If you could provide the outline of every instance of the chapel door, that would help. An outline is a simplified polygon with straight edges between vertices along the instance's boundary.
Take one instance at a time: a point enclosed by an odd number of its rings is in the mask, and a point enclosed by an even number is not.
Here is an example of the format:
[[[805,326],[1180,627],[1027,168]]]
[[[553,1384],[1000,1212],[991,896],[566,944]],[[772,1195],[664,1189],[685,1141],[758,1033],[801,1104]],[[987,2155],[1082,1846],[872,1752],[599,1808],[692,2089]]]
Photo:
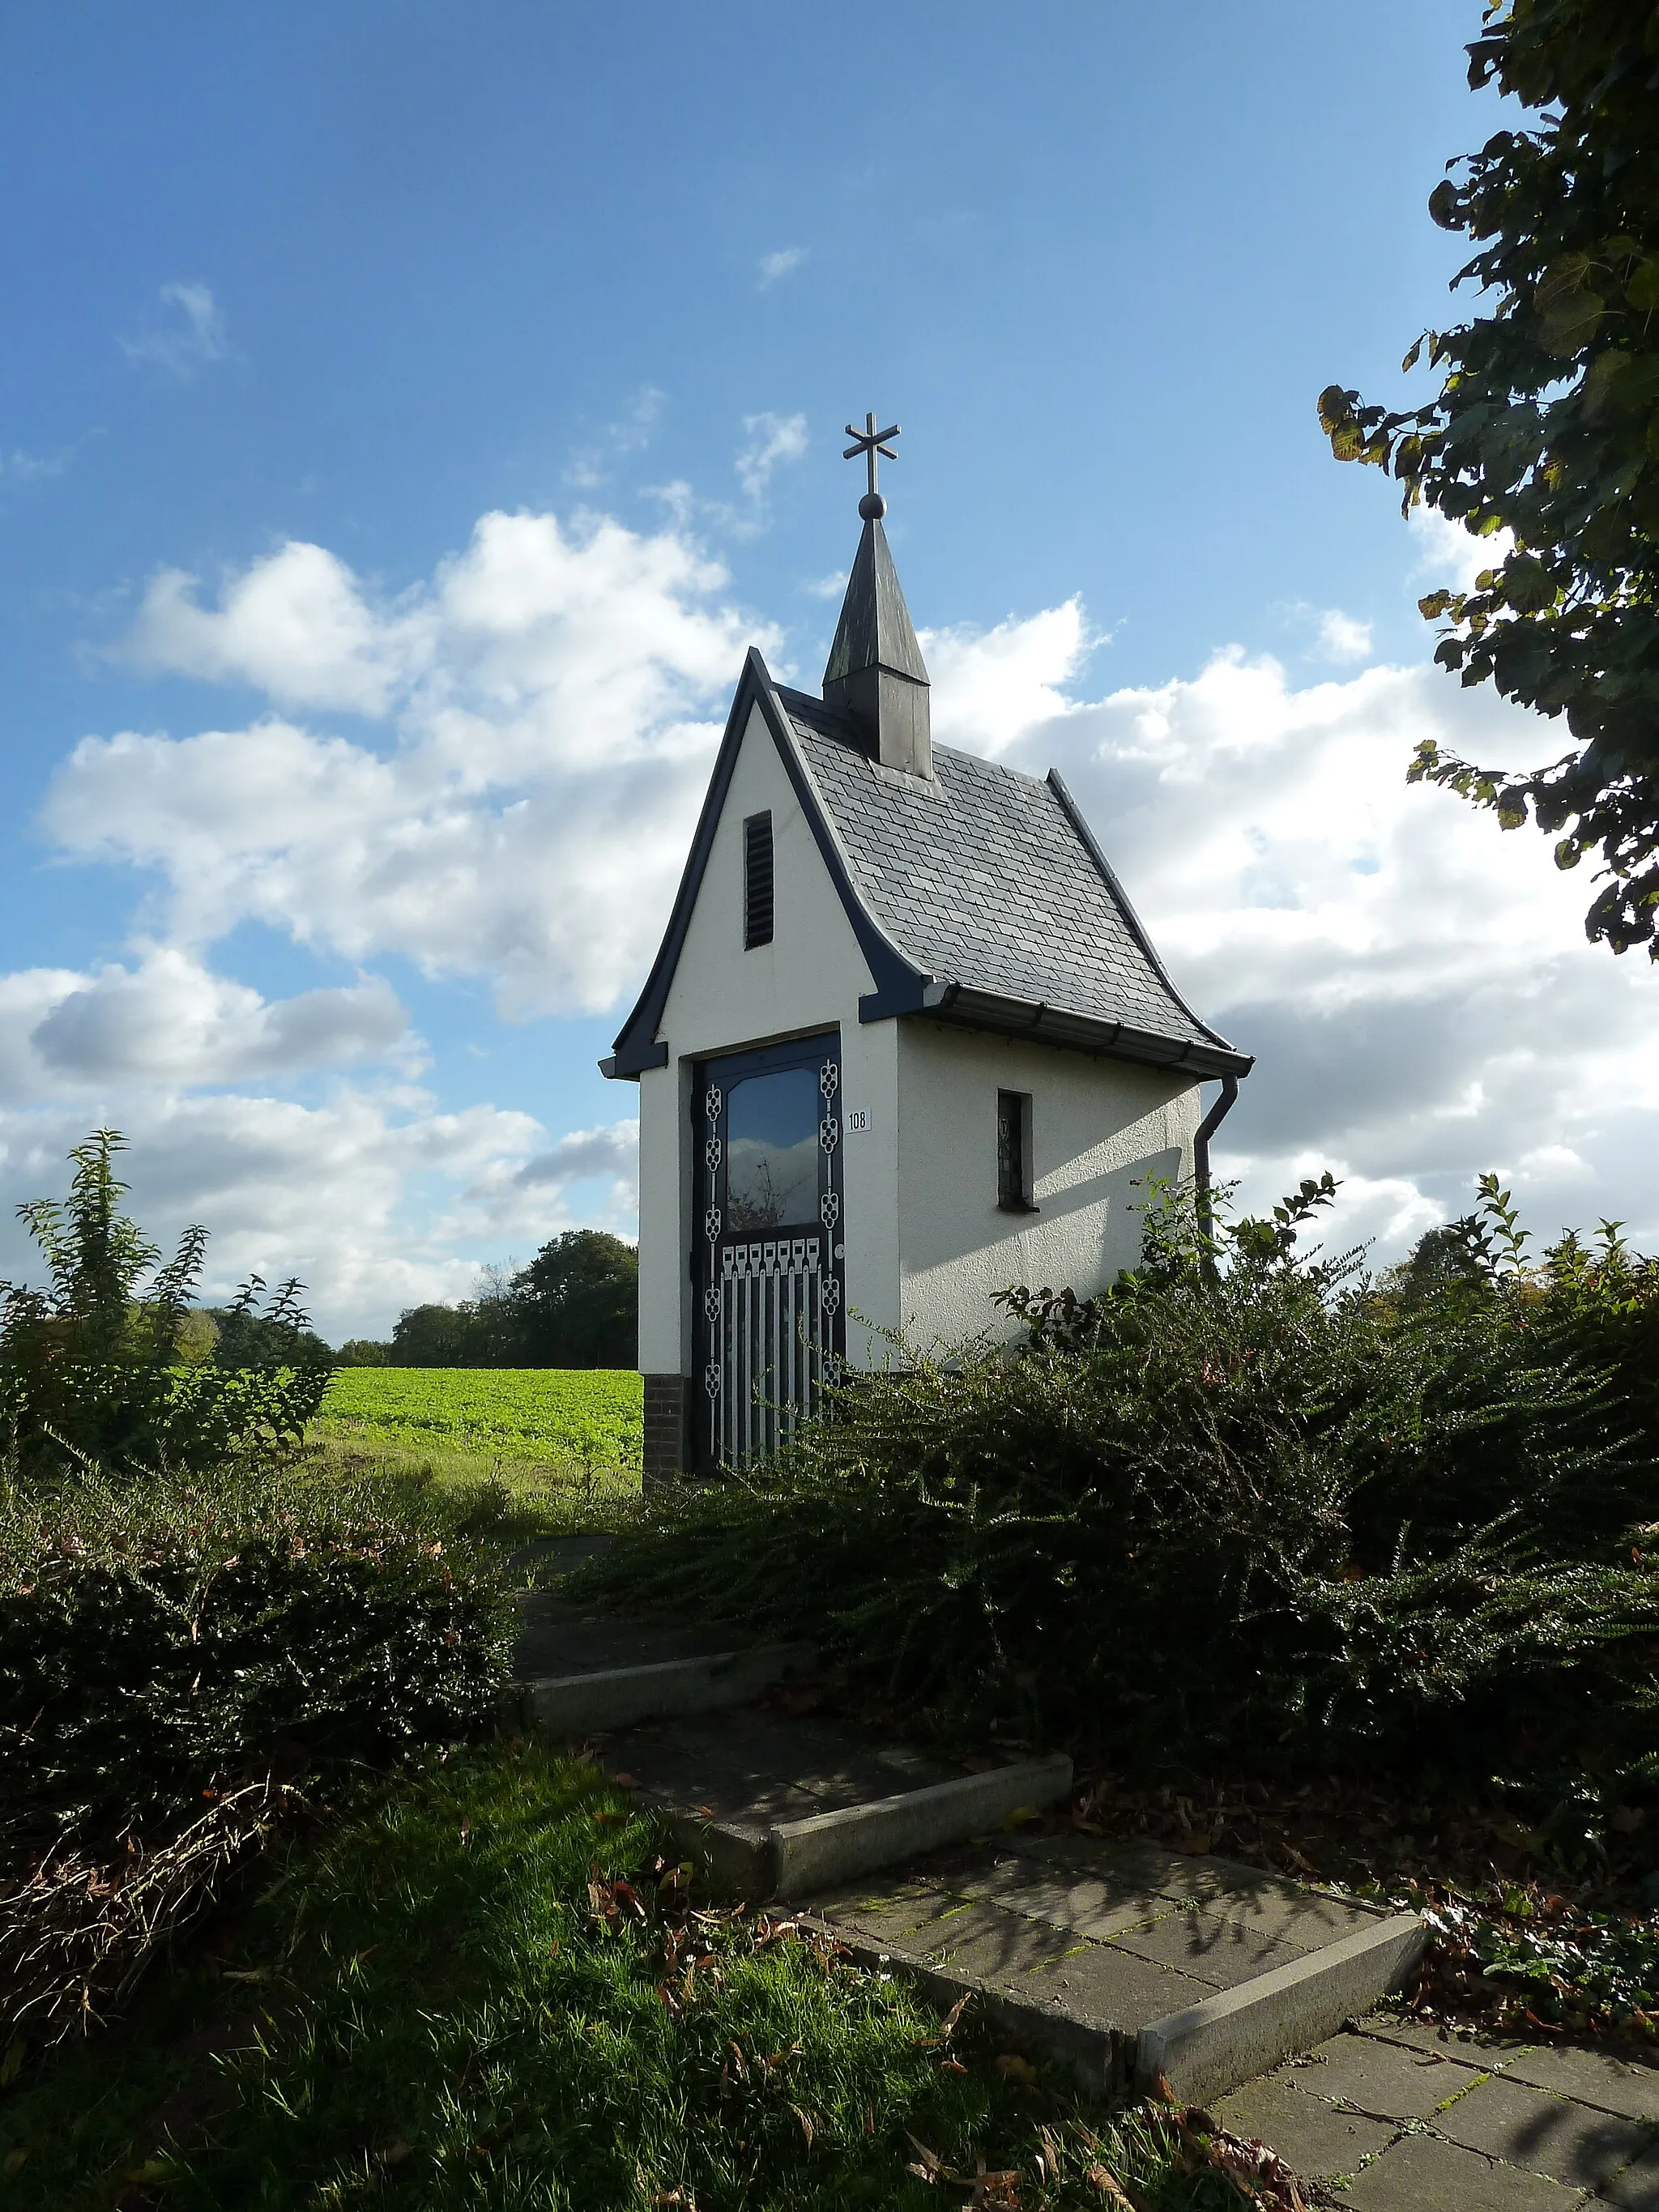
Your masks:
[[[774,1452],[817,1402],[824,1382],[844,1351],[839,1035],[834,1031],[790,1043],[708,1060],[697,1066],[693,1109],[698,1197],[693,1265],[701,1399],[699,1462],[735,1468]]]

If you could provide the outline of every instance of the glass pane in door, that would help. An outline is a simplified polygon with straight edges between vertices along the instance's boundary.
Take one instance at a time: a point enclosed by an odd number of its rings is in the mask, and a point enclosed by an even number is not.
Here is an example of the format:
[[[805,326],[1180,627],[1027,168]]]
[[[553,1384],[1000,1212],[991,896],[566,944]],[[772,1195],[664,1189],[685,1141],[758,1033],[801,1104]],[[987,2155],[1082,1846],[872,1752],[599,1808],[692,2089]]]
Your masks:
[[[818,1209],[819,1117],[823,1108],[817,1068],[796,1067],[746,1078],[731,1085],[727,1108],[726,1153],[727,1234],[734,1236],[772,1234],[786,1224],[816,1223]]]

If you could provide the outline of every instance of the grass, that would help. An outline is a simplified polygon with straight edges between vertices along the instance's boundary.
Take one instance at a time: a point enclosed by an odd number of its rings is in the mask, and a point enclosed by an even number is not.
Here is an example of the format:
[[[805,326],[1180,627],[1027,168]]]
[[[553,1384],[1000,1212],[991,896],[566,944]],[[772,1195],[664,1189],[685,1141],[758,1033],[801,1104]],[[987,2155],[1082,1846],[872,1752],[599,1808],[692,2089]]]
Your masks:
[[[1006,2078],[968,2019],[951,2034],[897,1982],[856,1971],[829,1948],[750,1914],[696,1910],[681,1875],[657,1857],[663,1838],[597,1769],[527,1747],[500,1747],[428,1764],[278,1859],[261,1896],[222,1923],[204,1959],[159,1981],[125,2029],[26,2064],[15,2052],[0,2070],[0,2178],[13,2212],[215,2212],[229,2204],[295,2212],[381,2203],[548,2212],[736,2212],[876,2207],[928,2212],[947,2201],[934,2174],[991,2175],[974,2201],[1037,2210],[1112,2203],[1109,2174],[1143,2212],[1220,2212],[1246,2201],[1210,2160],[1196,2118],[1144,2110],[1107,2121],[1041,2082]]]
[[[521,1543],[534,1536],[591,1530],[628,1522],[640,1502],[641,1486],[637,1470],[585,1468],[578,1463],[517,1458],[498,1450],[471,1449],[457,1444],[385,1442],[364,1434],[314,1424],[308,1433],[309,1447],[319,1466],[344,1477],[384,1479],[415,1494],[429,1492],[436,1504],[453,1507],[474,1499],[495,1501],[484,1517],[492,1520],[492,1532]]]
[[[365,1368],[337,1370],[318,1419],[319,1434],[375,1446],[494,1455],[516,1465],[611,1474],[639,1468],[642,1438],[642,1382],[635,1370]]]

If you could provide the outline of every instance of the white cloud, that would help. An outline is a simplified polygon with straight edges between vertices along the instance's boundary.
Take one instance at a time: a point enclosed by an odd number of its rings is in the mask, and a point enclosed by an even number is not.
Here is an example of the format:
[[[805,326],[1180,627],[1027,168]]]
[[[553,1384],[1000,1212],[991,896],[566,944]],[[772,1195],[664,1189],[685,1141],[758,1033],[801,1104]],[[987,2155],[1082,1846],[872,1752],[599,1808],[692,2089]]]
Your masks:
[[[1076,599],[1025,619],[1011,617],[987,632],[965,628],[922,631],[919,637],[932,682],[933,726],[965,750],[995,754],[1030,726],[1072,710],[1063,687],[1078,675],[1097,641],[1089,630],[1080,601]]]
[[[41,969],[0,976],[0,1100],[16,1103],[107,1087],[219,1085],[368,1062],[394,1061],[407,1071],[421,1056],[396,995],[383,980],[373,976],[352,987],[319,989],[270,1003],[252,989],[212,973],[189,954],[165,947],[152,949],[132,968],[110,963],[93,975]]]
[[[552,1148],[528,1160],[512,1178],[512,1193],[538,1188],[562,1194],[573,1186],[603,1179],[608,1182],[606,1205],[611,1225],[631,1237],[638,1207],[638,1119],[629,1118],[598,1128],[573,1132],[561,1139]]]
[[[190,1097],[141,1095],[120,1099],[119,1122],[131,1146],[122,1171],[132,1187],[130,1211],[155,1240],[167,1246],[187,1222],[202,1221],[210,1229],[204,1302],[222,1302],[251,1272],[272,1282],[296,1273],[308,1285],[310,1310],[326,1336],[385,1333],[404,1306],[469,1295],[481,1261],[505,1235],[531,1250],[574,1221],[558,1191],[513,1190],[511,1177],[545,1137],[532,1116],[483,1105],[447,1115],[418,1090],[373,1091],[342,1085],[320,1106],[247,1093]],[[58,1106],[27,1113],[0,1110],[0,1278],[39,1280],[41,1265],[13,1214],[19,1200],[61,1194],[67,1179],[64,1157],[90,1126],[85,1109]],[[411,1195],[436,1185],[447,1194],[429,1208]]]
[[[9,453],[0,454],[0,475],[22,483],[60,476],[69,467],[73,449],[64,449],[53,455],[36,455],[15,447]]]
[[[121,347],[130,362],[155,367],[187,381],[203,368],[225,357],[228,349],[224,318],[208,284],[198,282],[173,282],[161,286],[157,295],[162,312],[137,333],[119,338]]]
[[[195,595],[198,579],[180,570],[163,569],[151,581],[125,648],[143,664],[211,680],[251,684],[286,704],[345,708],[373,715],[384,714],[400,681],[408,681],[422,650],[419,631],[391,615],[372,612],[357,580],[343,562],[319,545],[293,540],[227,584],[217,609],[203,608]]]
[[[617,458],[641,451],[650,444],[661,416],[667,396],[659,389],[648,384],[641,387],[631,407],[617,421],[608,425],[598,443],[577,450],[565,472],[567,480],[578,489],[592,489],[605,483],[610,472],[610,464]]]
[[[1370,622],[1353,617],[1337,609],[1324,611],[1320,617],[1318,635],[1320,649],[1327,658],[1338,662],[1352,662],[1364,659],[1371,651],[1372,626]]]
[[[763,256],[758,264],[757,283],[760,289],[767,289],[799,267],[807,257],[809,249],[797,246],[769,252]]]
[[[1349,679],[1295,689],[1273,659],[1223,653],[1196,676],[1018,720],[1018,700],[1068,691],[1087,638],[1050,612],[996,631],[1012,712],[997,726],[968,699],[940,699],[934,727],[1035,771],[1058,765],[1126,881],[1177,980],[1200,1012],[1260,1059],[1219,1143],[1221,1171],[1243,1173],[1253,1203],[1327,1164],[1348,1179],[1330,1241],[1374,1234],[1395,1249],[1431,1221],[1466,1209],[1482,1168],[1512,1173],[1541,1230],[1611,1212],[1659,1238],[1659,1189],[1650,1164],[1659,1085],[1658,980],[1647,962],[1617,962],[1581,933],[1588,878],[1559,873],[1536,835],[1507,835],[1451,797],[1403,781],[1415,741],[1425,735],[1481,758],[1533,757],[1541,734],[1536,720],[1427,666],[1370,668]]]
[[[550,1151],[539,1154],[525,1164],[514,1178],[517,1186],[549,1185],[560,1187],[605,1175],[636,1183],[639,1125],[636,1116],[595,1129],[574,1132],[561,1139]]]
[[[568,530],[552,515],[490,515],[428,586],[385,602],[323,548],[287,545],[229,583],[216,606],[200,604],[186,580],[167,574],[146,598],[131,648],[158,668],[258,685],[289,702],[384,716],[391,742],[380,750],[275,718],[182,738],[130,732],[82,742],[53,780],[45,823],[65,850],[156,870],[166,889],[151,927],[169,942],[198,946],[251,918],[360,962],[388,951],[410,957],[428,973],[487,975],[509,1015],[609,1007],[647,963],[690,833],[727,693],[748,641],[775,647],[772,629],[710,599],[726,578],[680,533],[640,536],[605,520]]]
[[[848,571],[839,570],[807,583],[804,587],[809,595],[821,599],[832,600],[840,599],[844,592],[848,580]]]
[[[783,417],[769,411],[744,417],[744,428],[748,441],[736,457],[735,467],[746,498],[757,504],[765,500],[773,471],[779,463],[800,459],[807,449],[806,419],[803,413]]]
[[[1419,550],[1413,574],[1426,586],[1465,592],[1473,590],[1478,573],[1502,563],[1513,546],[1513,536],[1505,529],[1479,537],[1436,509],[1421,504],[1410,511],[1408,522]]]

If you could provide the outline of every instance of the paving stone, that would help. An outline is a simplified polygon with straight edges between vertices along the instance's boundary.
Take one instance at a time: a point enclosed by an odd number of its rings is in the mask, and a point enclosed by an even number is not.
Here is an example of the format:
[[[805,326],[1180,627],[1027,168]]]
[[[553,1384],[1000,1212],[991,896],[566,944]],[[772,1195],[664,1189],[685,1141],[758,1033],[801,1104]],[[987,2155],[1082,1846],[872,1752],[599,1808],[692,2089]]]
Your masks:
[[[812,1910],[872,1942],[922,1952],[937,1921],[960,1911],[961,1899],[939,1889],[918,1889],[864,1899],[843,1898],[827,1905],[815,1905]]]
[[[1492,2078],[1474,2087],[1434,2121],[1435,2132],[1467,2148],[1503,2158],[1513,2165],[1581,2188],[1601,2188],[1624,2166],[1650,2146],[1652,2136],[1638,2124],[1589,2108],[1513,2081]]]
[[[1085,2024],[1129,2033],[1210,1996],[1210,1986],[1169,1966],[1140,1959],[1110,1944],[1086,1943],[1053,1962],[1024,1974],[1010,1985],[1010,1994],[1059,2007]]]
[[[1214,1899],[1213,1908],[1255,1933],[1304,1954],[1340,1940],[1376,1923],[1380,1914],[1318,1892],[1257,1888],[1254,1890],[1223,1893]]]
[[[1489,2071],[1501,2070],[1534,2046],[1524,2039],[1488,2040],[1449,2030],[1443,2026],[1377,2008],[1357,2022],[1360,2033],[1428,2052],[1434,2052]]]
[[[1567,2045],[1544,2046],[1524,2053],[1505,2067],[1506,2076],[1635,2119],[1659,2120],[1659,2067],[1601,2051]]]
[[[1365,2160],[1382,2151],[1395,2133],[1389,2122],[1340,2112],[1304,2092],[1285,2069],[1278,2073],[1245,2086],[1217,2100],[1211,2109],[1226,2128],[1269,2144],[1302,2178],[1318,2180],[1353,2174]]]
[[[1239,1923],[1216,1912],[1176,1908],[1148,1925],[1124,1931],[1113,1938],[1114,1944],[1142,1958],[1175,1967],[1215,1989],[1229,1989],[1296,1961],[1304,1954],[1256,1935]]]
[[[910,1946],[927,1959],[998,1985],[1058,1957],[1077,1942],[1072,1932],[980,1901],[964,1901],[939,1916],[914,1938]]]
[[[1009,1839],[1008,1849],[1012,1855],[1111,1879],[1177,1900],[1229,1893],[1243,1893],[1275,1881],[1261,1870],[1219,1858],[1177,1853],[1149,1841],[1122,1843],[1080,1836],[1034,1836]]]
[[[1659,2212],[1659,2150],[1653,2150],[1636,2160],[1610,2181],[1594,2203],[1619,2207],[1619,2212]]]
[[[1353,2179],[1340,2200],[1354,2212],[1571,2212],[1581,2202],[1578,2191],[1542,2177],[1496,2163],[1430,2134],[1404,2136]]]
[[[1024,1861],[1006,1859],[976,1871],[966,1871],[954,1880],[964,1895],[995,1903],[1008,1910],[1048,1921],[1059,1927],[1099,1939],[1150,1920],[1170,1909],[1169,1900],[1156,1890],[1103,1875],[1047,1873]]]
[[[1478,2069],[1437,2052],[1425,2052],[1346,2032],[1317,2046],[1305,2061],[1294,2062],[1287,2070],[1301,2090],[1326,2100],[1343,2100],[1368,2114],[1397,2121],[1424,2118],[1478,2078]]]

